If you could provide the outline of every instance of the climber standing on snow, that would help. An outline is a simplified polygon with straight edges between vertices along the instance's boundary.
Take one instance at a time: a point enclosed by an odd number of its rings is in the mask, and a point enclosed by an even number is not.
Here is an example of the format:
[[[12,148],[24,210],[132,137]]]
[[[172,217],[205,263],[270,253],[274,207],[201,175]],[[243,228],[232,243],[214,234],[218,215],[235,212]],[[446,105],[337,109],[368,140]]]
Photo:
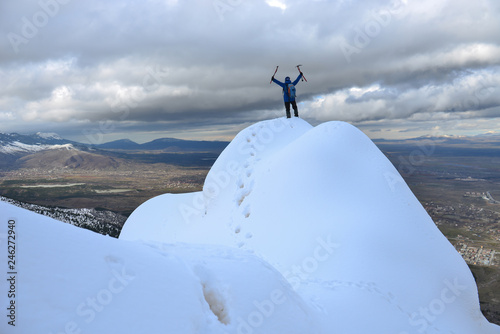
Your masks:
[[[287,76],[284,83],[283,83],[273,77],[277,71],[278,67],[277,65],[276,70],[270,81],[275,83],[283,88],[283,95],[287,118],[291,118],[290,109],[290,104],[294,111],[294,116],[299,118],[298,112],[298,108],[296,102],[296,91],[295,87],[302,77],[305,79],[300,69],[299,64],[297,67],[300,73],[294,82],[291,81],[290,77]]]

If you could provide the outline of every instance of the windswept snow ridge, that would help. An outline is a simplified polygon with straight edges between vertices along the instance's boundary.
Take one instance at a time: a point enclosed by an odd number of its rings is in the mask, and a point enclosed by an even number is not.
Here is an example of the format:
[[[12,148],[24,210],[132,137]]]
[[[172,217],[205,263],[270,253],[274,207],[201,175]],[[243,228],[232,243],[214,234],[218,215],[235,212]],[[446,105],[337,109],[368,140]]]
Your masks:
[[[313,127],[303,120],[282,118],[258,123],[240,132],[220,156],[207,176],[203,191],[187,194],[166,194],[153,198],[137,208],[127,221],[118,240],[73,227],[1,202],[2,224],[0,243],[6,245],[12,220],[16,233],[16,271],[13,288],[23,292],[13,298],[4,293],[2,308],[6,313],[14,300],[16,328],[8,324],[9,317],[0,323],[0,333],[151,333],[216,334],[336,333],[407,334],[414,333],[499,334],[500,328],[487,322],[480,312],[475,282],[464,261],[439,231],[394,167],[363,133],[347,123],[332,122]],[[13,284],[3,279],[1,289],[6,292]],[[8,258],[3,256],[0,265],[6,269]]]

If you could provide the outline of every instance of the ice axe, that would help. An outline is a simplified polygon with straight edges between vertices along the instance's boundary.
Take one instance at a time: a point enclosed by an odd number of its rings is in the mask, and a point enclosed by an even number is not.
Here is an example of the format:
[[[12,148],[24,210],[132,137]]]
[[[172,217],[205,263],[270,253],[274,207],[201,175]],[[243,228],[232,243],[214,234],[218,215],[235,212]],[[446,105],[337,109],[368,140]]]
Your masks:
[[[303,74],[300,69],[300,66],[304,66],[302,65],[298,65],[296,66],[298,70],[302,75],[302,79],[306,81],[307,83],[307,80]]]
[[[276,69],[274,73],[270,82],[271,85],[272,82],[272,78],[273,80],[274,76],[277,72],[279,66],[276,66]]]

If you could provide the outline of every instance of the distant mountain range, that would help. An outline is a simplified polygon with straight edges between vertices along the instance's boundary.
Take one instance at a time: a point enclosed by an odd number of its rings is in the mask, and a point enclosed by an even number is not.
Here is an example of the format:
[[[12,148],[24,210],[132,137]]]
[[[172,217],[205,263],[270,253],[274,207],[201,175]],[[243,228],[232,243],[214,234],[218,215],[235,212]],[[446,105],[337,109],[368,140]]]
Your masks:
[[[84,144],[62,138],[54,133],[38,133],[30,135],[23,135],[15,133],[0,133],[0,169],[7,170],[22,168],[32,168],[43,169],[62,168],[94,170],[117,169],[131,161],[150,163],[160,162],[185,166],[194,165],[210,165],[228,144],[228,142],[218,141],[199,141],[183,140],[172,138],[165,138],[157,139],[147,143],[139,144],[127,139],[119,140],[97,145]]]
[[[6,134],[0,132],[0,153],[7,154],[22,154],[38,152],[43,150],[63,148],[62,146],[70,147],[71,146],[83,150],[93,149],[108,150],[145,151],[184,152],[220,152],[227,146],[229,142],[219,141],[200,141],[184,140],[172,138],[163,138],[154,140],[143,144],[139,144],[128,139],[118,140],[98,145],[90,145],[76,142],[64,139],[54,133],[38,133],[30,135],[23,135],[15,133]]]
[[[448,145],[459,146],[476,147],[480,146],[485,148],[486,147],[492,148],[496,147],[500,147],[500,134],[481,134],[483,135],[469,136],[424,136],[415,138],[403,139],[396,140],[378,139],[374,140],[375,143],[385,144],[391,144],[410,145],[415,144],[421,142],[433,142],[437,145]]]
[[[33,168],[52,168],[115,169],[125,164],[125,161],[139,161],[147,163],[163,162],[169,164],[176,164],[184,166],[198,165],[209,166],[230,142],[220,141],[204,141],[184,140],[172,138],[161,138],[142,144],[126,139],[118,140],[98,145],[85,144],[65,139],[54,133],[39,133],[29,135],[23,135],[15,133],[0,133],[0,168],[9,170],[22,167]],[[425,137],[397,140],[374,140],[375,144],[384,152],[411,152],[418,148],[426,154],[434,154],[450,156],[497,156],[500,152],[500,134],[486,134],[477,136],[447,136]]]
[[[485,134],[474,136],[427,136],[415,138],[396,140],[392,140],[378,139],[373,141],[383,152],[412,152],[416,150],[428,155],[434,154],[442,156],[499,156],[500,152],[500,135],[496,134]]]
[[[230,142],[218,141],[202,141],[184,140],[172,138],[161,138],[143,144],[139,144],[128,139],[118,140],[98,145],[93,146],[100,149],[125,150],[130,150],[134,151],[139,150],[149,150],[171,152],[193,152],[216,151],[222,151]]]

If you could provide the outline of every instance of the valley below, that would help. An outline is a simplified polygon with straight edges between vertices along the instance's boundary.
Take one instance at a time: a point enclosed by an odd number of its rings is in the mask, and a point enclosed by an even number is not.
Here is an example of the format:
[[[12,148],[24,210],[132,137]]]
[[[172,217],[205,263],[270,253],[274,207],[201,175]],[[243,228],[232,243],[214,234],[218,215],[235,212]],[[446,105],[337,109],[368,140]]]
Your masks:
[[[471,146],[459,147],[445,145],[432,141],[426,140],[409,145],[378,145],[401,174],[405,181],[441,231],[462,256],[469,266],[477,282],[482,313],[493,323],[500,324],[500,202],[496,199],[500,199],[500,154],[495,150],[488,148],[471,149]]]
[[[195,191],[200,190],[208,168],[196,167],[189,168],[161,163],[153,164],[132,163],[122,167],[110,170],[55,169],[47,170],[36,168],[23,168],[13,171],[1,172],[0,195],[25,202],[48,206],[55,206],[69,208],[96,208],[110,210],[127,216],[138,206],[148,199],[164,193],[178,193]]]

